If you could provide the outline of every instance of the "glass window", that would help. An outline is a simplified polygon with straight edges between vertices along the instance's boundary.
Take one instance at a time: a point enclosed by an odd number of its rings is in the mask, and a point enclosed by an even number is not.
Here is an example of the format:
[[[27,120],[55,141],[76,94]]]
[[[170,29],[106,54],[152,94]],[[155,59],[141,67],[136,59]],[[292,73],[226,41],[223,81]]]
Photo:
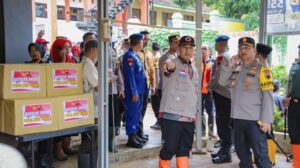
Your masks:
[[[141,11],[142,10],[138,9],[133,8],[132,11],[132,18],[139,18],[137,19],[141,20]]]
[[[47,4],[41,3],[35,3],[36,17],[47,18]]]
[[[83,16],[82,18],[83,10],[82,8],[76,8],[70,7],[70,14],[71,12],[70,16],[70,20],[75,21],[83,21]]]
[[[172,22],[172,15],[174,14],[170,13],[167,13],[163,12],[162,15],[162,25],[164,26],[168,26],[168,24],[171,20]]]
[[[65,7],[63,6],[57,6],[57,19],[59,19],[64,20],[65,18]]]
[[[152,25],[156,25],[156,17],[157,15],[156,11],[150,11],[150,24]]]
[[[189,21],[194,21],[194,16],[184,15],[184,18],[182,19]]]

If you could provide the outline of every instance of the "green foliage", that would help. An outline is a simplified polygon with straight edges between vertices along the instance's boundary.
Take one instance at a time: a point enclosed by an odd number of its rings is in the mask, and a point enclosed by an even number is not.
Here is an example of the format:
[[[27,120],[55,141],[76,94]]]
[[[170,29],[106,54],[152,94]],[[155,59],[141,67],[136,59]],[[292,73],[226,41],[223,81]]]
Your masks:
[[[196,2],[196,0],[173,0],[173,2],[174,2],[181,7],[185,9],[186,8],[190,6],[195,6]]]
[[[287,48],[287,36],[275,36],[271,39],[273,39],[272,44],[273,42],[273,45],[278,52],[279,54],[278,60],[279,58],[278,62],[282,64],[286,61],[284,59],[286,58]]]
[[[276,132],[284,132],[284,117],[282,112],[278,110],[278,107],[275,107],[274,118],[273,126],[273,130]]]
[[[181,33],[177,32],[171,32],[170,30],[160,29],[150,29],[152,30],[147,30],[150,32],[151,36],[151,41],[154,42],[158,42],[160,45],[161,49],[165,48],[169,48],[168,40],[168,36],[173,35],[178,35]],[[217,37],[218,33],[214,31],[203,31],[202,34],[202,42],[206,42],[212,45],[213,43],[214,45],[214,39]]]
[[[205,4],[210,8],[214,10],[218,10],[223,16],[231,18],[240,19],[245,20],[248,24],[248,30],[254,30],[258,28],[259,22],[259,18],[258,20],[260,5],[260,0],[203,0],[204,4]],[[189,6],[195,6],[195,4],[196,0],[173,0],[174,2],[183,8],[185,8]]]
[[[169,48],[168,40],[168,36],[173,35],[178,35],[181,33],[177,32],[170,32],[169,30],[161,29],[153,29],[149,31],[151,35],[151,38],[152,42],[156,42],[160,44],[160,48],[162,49],[165,48]]]
[[[281,86],[286,86],[287,82],[288,74],[287,75],[286,65],[282,65],[284,64],[280,65],[277,65],[272,67],[272,70],[273,78],[278,80],[283,85]]]
[[[202,42],[206,42],[212,45],[216,42],[214,41],[215,39],[218,35],[218,33],[214,31],[203,31],[202,34]]]

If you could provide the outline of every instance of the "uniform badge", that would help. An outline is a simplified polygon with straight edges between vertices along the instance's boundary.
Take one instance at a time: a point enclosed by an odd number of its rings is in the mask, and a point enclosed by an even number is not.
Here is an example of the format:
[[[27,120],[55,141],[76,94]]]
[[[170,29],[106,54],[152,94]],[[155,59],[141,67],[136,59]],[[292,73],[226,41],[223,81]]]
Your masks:
[[[133,58],[128,58],[127,61],[129,66],[132,66],[133,64]]]
[[[187,73],[185,69],[180,69],[179,72],[179,76],[185,78],[187,77]]]
[[[223,56],[218,56],[216,61],[218,66],[219,65],[220,65],[223,59]]]
[[[273,90],[274,87],[273,82],[272,73],[269,67],[262,67],[260,73],[260,82],[261,90],[264,91],[269,90]]]
[[[251,86],[251,77],[246,77],[245,82],[245,88],[248,90],[250,90]]]
[[[267,79],[269,80],[271,77],[271,76],[270,72],[271,74],[270,70],[264,70],[263,72]]]

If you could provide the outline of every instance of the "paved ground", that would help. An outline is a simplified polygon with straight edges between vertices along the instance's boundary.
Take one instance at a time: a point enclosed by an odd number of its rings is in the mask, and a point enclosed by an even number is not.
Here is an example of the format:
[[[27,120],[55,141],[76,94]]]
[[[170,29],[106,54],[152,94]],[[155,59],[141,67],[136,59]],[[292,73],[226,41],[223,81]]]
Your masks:
[[[128,148],[123,144],[126,144],[127,138],[123,127],[121,131],[121,135],[117,137],[116,142],[118,144],[119,150],[118,154],[113,155],[110,152],[110,157],[111,163],[109,167],[112,168],[157,168],[158,162],[158,157],[160,141],[161,136],[160,131],[150,129],[150,125],[154,124],[156,119],[155,118],[151,108],[149,106],[144,120],[145,128],[146,133],[150,135],[149,143],[142,149],[136,149]],[[233,162],[228,164],[216,165],[212,164],[211,160],[210,153],[205,154],[207,155],[199,155],[193,154],[190,160],[190,168],[200,168],[198,167],[205,168],[237,168],[239,162],[237,157],[234,153],[233,158]],[[71,156],[68,160],[64,162],[57,162],[56,160],[54,164],[55,168],[77,168],[77,156]],[[286,163],[283,155],[277,153],[277,164],[274,168],[287,168],[291,167],[291,163]],[[80,142],[80,137],[74,137],[72,142],[73,146],[77,147]],[[176,167],[175,158],[172,161],[172,168]],[[117,162],[124,162],[122,163],[114,163],[114,159]],[[135,159],[138,157],[142,158],[144,159]]]
[[[205,155],[193,155],[189,162],[190,164],[190,168],[238,168],[238,162],[239,162],[236,156],[233,157],[233,162],[219,165],[214,165],[211,161],[211,157],[207,154]],[[157,158],[153,158],[151,159],[139,160],[121,164],[111,165],[110,168],[157,168],[158,166],[158,160]],[[277,159],[278,161],[277,165],[274,166],[274,168],[289,168],[291,167],[291,163],[286,163],[284,158],[283,155],[277,155]],[[173,157],[171,168],[175,168],[176,167],[176,163],[174,158]]]

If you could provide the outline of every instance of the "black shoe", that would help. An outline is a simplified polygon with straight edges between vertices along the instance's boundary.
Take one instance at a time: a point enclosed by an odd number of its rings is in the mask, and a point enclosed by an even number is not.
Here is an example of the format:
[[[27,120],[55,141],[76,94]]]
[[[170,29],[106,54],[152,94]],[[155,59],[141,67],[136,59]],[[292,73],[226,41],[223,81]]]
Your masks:
[[[143,139],[147,141],[149,140],[149,136],[147,134],[141,133],[136,135],[141,139]]]
[[[214,145],[214,148],[217,148],[221,147],[221,141],[217,141]]]
[[[143,144],[142,144],[136,140],[135,135],[131,135],[131,137],[130,135],[127,142],[127,146],[129,147],[138,148],[142,148],[143,146]]]
[[[230,154],[222,154],[224,155],[220,155],[215,158],[212,159],[212,162],[215,164],[220,164],[225,163],[232,162],[232,159]]]
[[[137,136],[135,137],[137,141],[144,145],[145,144],[148,142],[146,141],[148,140],[144,139],[141,138]]]
[[[214,158],[218,157],[219,155],[223,154],[223,148],[221,147],[217,153],[213,154],[211,154],[211,157]]]

